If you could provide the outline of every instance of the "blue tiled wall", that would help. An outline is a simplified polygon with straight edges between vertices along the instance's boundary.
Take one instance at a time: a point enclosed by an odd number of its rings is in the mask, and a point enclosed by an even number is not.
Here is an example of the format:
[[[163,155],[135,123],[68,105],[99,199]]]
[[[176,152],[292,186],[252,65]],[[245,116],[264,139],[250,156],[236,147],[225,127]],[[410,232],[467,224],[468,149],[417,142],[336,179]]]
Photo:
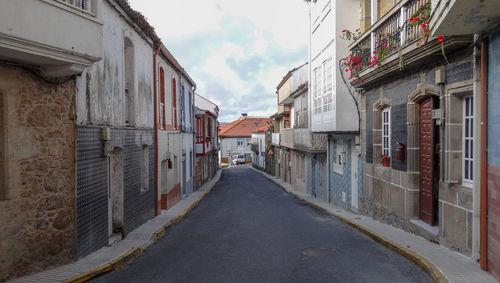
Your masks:
[[[329,135],[328,142],[330,153],[329,159],[331,171],[330,169],[330,202],[340,207],[347,208],[351,207],[351,147],[353,136],[347,136]],[[333,171],[333,166],[335,159],[337,155],[337,144],[341,139],[344,144],[346,151],[346,160],[344,165],[343,176]],[[347,195],[344,203],[342,197],[343,192]]]
[[[490,34],[488,72],[488,163],[496,166],[500,166],[500,26],[495,31]]]

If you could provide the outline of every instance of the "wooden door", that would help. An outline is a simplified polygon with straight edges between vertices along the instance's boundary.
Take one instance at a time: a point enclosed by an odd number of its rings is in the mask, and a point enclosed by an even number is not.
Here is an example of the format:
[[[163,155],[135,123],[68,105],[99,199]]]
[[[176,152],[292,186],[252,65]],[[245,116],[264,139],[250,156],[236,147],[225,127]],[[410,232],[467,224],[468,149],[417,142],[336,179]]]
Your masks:
[[[434,145],[434,125],[432,117],[433,103],[432,98],[429,98],[420,104],[420,120],[419,124],[420,134],[420,219],[430,225],[434,225]]]

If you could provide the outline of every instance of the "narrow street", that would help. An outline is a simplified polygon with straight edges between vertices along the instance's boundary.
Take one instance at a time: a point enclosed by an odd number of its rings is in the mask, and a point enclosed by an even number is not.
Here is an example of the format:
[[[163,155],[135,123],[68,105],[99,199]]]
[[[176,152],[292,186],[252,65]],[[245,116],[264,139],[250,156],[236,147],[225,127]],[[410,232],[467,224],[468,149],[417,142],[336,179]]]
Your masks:
[[[144,254],[122,269],[99,277],[91,282],[431,282],[430,278],[412,262],[391,251],[333,217],[309,206],[288,194],[272,182],[257,172],[245,166],[235,166],[224,171],[221,179],[209,195],[178,223],[169,229],[161,239],[146,250]]]

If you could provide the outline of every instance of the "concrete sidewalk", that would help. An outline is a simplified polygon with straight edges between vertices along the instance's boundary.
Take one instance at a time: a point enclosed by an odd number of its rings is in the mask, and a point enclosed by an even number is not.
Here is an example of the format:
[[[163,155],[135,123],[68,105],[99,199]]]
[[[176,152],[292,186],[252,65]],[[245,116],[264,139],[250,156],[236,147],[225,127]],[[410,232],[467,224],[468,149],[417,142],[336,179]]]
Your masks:
[[[102,273],[108,272],[123,267],[137,257],[147,248],[156,241],[166,232],[167,228],[173,225],[177,222],[203,199],[211,190],[219,180],[222,173],[222,169],[217,172],[213,179],[208,181],[198,190],[180,201],[175,206],[156,217],[150,220],[132,232],[128,234],[126,238],[113,244],[112,246],[103,248],[73,263],[38,273],[8,281],[9,282],[37,283],[68,282],[84,282]]]
[[[497,280],[490,274],[482,270],[479,265],[475,261],[447,248],[428,241],[423,238],[396,228],[378,221],[366,216],[357,214],[338,207],[324,201],[296,191],[292,185],[278,178],[256,169],[252,168],[265,176],[283,188],[283,189],[309,204],[337,217],[344,222],[362,232],[378,242],[391,249],[408,258],[414,262],[430,275],[435,282],[471,282],[475,283],[486,282],[497,283]]]

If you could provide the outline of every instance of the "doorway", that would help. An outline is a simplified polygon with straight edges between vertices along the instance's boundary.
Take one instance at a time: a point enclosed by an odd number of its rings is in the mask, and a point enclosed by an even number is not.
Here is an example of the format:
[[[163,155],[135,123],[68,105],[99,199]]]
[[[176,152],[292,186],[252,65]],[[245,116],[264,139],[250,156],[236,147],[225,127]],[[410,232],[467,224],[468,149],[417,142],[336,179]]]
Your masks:
[[[439,102],[432,97],[430,97],[421,102],[420,106],[419,117],[420,156],[420,179],[419,183],[420,187],[420,191],[419,195],[420,199],[419,216],[421,220],[432,226],[436,225],[437,219],[437,203],[438,199],[437,192],[437,179],[439,172],[439,161],[437,160],[436,147],[439,134],[432,118],[432,111],[437,105]]]
[[[123,159],[123,150],[115,148],[108,156],[107,161],[108,159],[108,236],[111,236],[116,233],[122,233],[124,226],[124,190]]]

